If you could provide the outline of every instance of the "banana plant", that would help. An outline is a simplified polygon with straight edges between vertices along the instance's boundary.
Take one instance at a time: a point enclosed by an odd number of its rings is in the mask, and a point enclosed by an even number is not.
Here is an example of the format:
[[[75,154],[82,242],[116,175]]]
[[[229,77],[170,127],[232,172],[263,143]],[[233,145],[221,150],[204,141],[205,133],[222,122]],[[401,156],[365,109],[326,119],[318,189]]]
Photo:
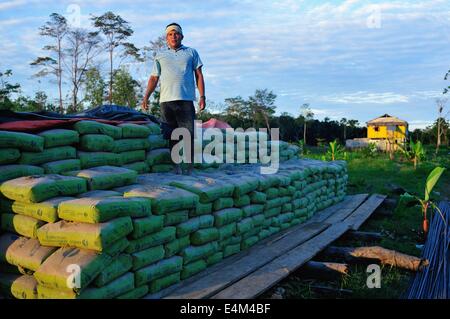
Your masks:
[[[425,150],[422,143],[418,140],[415,144],[411,138],[408,148],[408,144],[404,147],[399,146],[400,151],[406,158],[414,163],[414,169],[416,169],[421,159],[425,158]]]
[[[445,168],[439,167],[435,167],[428,176],[425,184],[425,188],[424,197],[422,198],[408,193],[404,193],[400,198],[398,207],[406,207],[411,206],[415,204],[420,204],[423,216],[423,224],[422,226],[426,238],[429,228],[429,222],[427,217],[427,213],[429,208],[433,208],[444,218],[441,211],[435,203],[430,199],[430,195],[432,190],[445,170]]]
[[[343,153],[343,149],[342,146],[337,143],[337,140],[332,141],[334,142],[329,142],[329,148],[327,152],[327,155],[332,158],[331,159],[333,162],[339,154]]]

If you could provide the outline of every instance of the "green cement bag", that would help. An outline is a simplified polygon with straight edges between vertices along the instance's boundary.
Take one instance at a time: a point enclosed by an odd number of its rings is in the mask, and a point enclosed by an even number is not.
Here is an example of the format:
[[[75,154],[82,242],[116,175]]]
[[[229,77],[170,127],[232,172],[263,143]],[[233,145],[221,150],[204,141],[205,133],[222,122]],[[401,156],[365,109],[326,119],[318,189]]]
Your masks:
[[[48,257],[52,255],[58,248],[53,247],[49,247],[41,246],[37,239],[32,239],[23,237],[19,237],[8,247],[5,258],[9,264],[21,267],[32,271],[36,271]]]
[[[155,149],[148,152],[147,151],[146,157],[146,161],[149,166],[151,166],[159,164],[172,164],[172,161],[170,151],[168,148],[161,148],[159,149]]]
[[[167,259],[161,260],[151,265],[135,271],[135,280],[136,286],[139,286],[163,277],[176,272],[180,272],[183,267],[183,258],[179,256],[174,256]]]
[[[149,168],[147,163],[143,161],[142,162],[138,162],[122,165],[124,168],[136,171],[139,174],[149,173]]]
[[[243,195],[236,198],[234,198],[234,206],[241,208],[245,206],[250,205],[251,201],[250,196],[246,195]]]
[[[249,248],[255,244],[259,241],[259,237],[257,236],[253,236],[243,240],[241,244],[241,250],[244,250]]]
[[[199,246],[189,246],[182,250],[181,254],[183,258],[184,262],[184,264],[206,257],[215,253],[220,250],[217,242],[209,242],[209,243]]]
[[[208,267],[213,265],[223,260],[224,256],[223,257],[223,252],[218,252],[214,254],[209,256],[206,258],[206,262]]]
[[[146,235],[161,231],[164,226],[164,216],[153,216],[155,215],[139,218],[132,219],[133,225],[133,231],[130,235],[131,238],[136,239],[146,236]]]
[[[240,252],[241,248],[241,244],[239,243],[235,244],[233,244],[225,246],[223,250],[223,257],[225,258],[232,255],[237,253]]]
[[[46,222],[53,223],[59,220],[57,208],[60,203],[69,200],[73,199],[73,197],[57,197],[38,203],[26,203],[15,201],[16,202],[11,201],[10,204],[11,211],[18,214],[35,218]]]
[[[80,159],[81,167],[83,169],[102,166],[107,166],[109,165],[114,166],[118,166],[122,164],[121,159],[122,161],[120,154],[105,152],[86,152],[78,151],[76,156]]]
[[[1,148],[15,148],[26,151],[38,152],[42,152],[44,149],[44,138],[40,136],[35,135],[26,133],[5,131],[0,131],[0,142]]]
[[[152,211],[154,214],[161,215],[168,212],[188,209],[195,208],[198,201],[198,196],[182,189],[171,186],[161,185],[162,186],[146,185],[134,185],[124,189],[124,197],[147,197],[151,199],[152,203]]]
[[[212,212],[212,203],[202,203],[198,202],[195,208],[191,211],[190,212],[190,216],[192,217],[204,215],[209,214]]]
[[[180,282],[180,272],[176,272],[176,273],[171,274],[155,280],[150,283],[149,288],[149,292],[151,293],[155,293],[165,288],[173,285],[179,282]]]
[[[111,299],[130,291],[135,288],[134,279],[134,274],[130,272],[125,274],[105,285],[99,288],[90,287],[83,291],[81,293],[77,298],[80,299]]]
[[[144,138],[151,134],[151,130],[147,127],[143,125],[141,125],[130,123],[122,123],[117,126],[122,128],[122,137],[125,138]]]
[[[213,213],[215,220],[215,227],[220,227],[237,221],[241,219],[243,215],[243,213],[241,209],[235,208],[227,208],[229,209],[224,209]]]
[[[101,166],[99,167],[91,168],[79,171],[75,171],[66,173],[68,175],[80,177],[85,179],[87,183],[89,190],[103,190],[132,184],[136,181],[137,175],[136,171],[130,170],[125,168],[109,166]]]
[[[155,123],[151,122],[144,124],[144,126],[150,129],[150,134],[153,135],[157,135],[161,134],[161,129],[159,125]]]
[[[143,250],[147,248],[156,246],[170,242],[176,239],[176,227],[170,226],[162,229],[161,231],[147,235],[138,239],[130,240],[130,243],[126,250],[127,253],[132,253],[137,252]]]
[[[130,243],[127,238],[123,237],[115,242],[104,250],[103,253],[107,254],[112,257],[115,257],[124,252],[128,247]]]
[[[47,224],[38,229],[38,234],[39,242],[45,246],[51,246],[62,247],[67,245],[74,247],[89,249],[101,252],[118,240],[132,232],[133,228],[130,217],[121,217],[104,223],[94,224],[62,221],[52,224]]]
[[[81,194],[76,197],[81,198],[89,198],[93,197],[98,198],[103,198],[117,196],[122,196],[122,193],[110,190],[96,190],[92,191],[89,191],[85,193]]]
[[[143,285],[143,286],[138,287],[124,294],[117,297],[115,298],[118,299],[140,299],[147,295],[149,291],[149,287],[147,285]]]
[[[70,247],[64,247],[59,249],[46,259],[34,274],[38,284],[49,288],[53,288],[69,290],[69,289],[82,290],[88,286],[102,270],[106,268],[111,262],[112,258],[106,254],[99,254],[95,251]],[[80,276],[73,276],[74,272]]]
[[[183,210],[181,211],[169,212],[164,215],[164,226],[174,226],[183,222],[187,221],[189,218],[189,211],[187,210]]]
[[[115,126],[94,121],[83,120],[78,122],[74,124],[74,129],[80,134],[100,134],[107,135],[115,139],[120,139],[122,136],[122,128]]]
[[[161,148],[164,148],[168,146],[168,141],[164,139],[162,134],[155,134],[157,135],[152,135],[148,136],[147,140],[148,140],[150,146],[150,150]]]
[[[167,258],[172,257],[173,255],[177,254],[183,249],[189,246],[190,244],[190,238],[189,236],[185,236],[168,243],[164,245],[165,254],[164,257]]]
[[[123,275],[127,272],[132,268],[132,259],[131,255],[126,254],[122,254],[117,257],[104,269],[100,273],[93,282],[96,287],[102,287],[109,283],[115,279]]]
[[[96,152],[100,152],[102,151],[107,152],[111,151],[114,147],[114,139],[108,135],[98,134],[87,134],[81,136],[80,139],[79,149],[85,151]]]
[[[71,146],[61,146],[63,147],[58,147],[46,149],[42,150],[44,151],[38,153],[34,152],[22,152],[18,163],[28,165],[38,165],[46,163],[51,162],[68,159],[76,159],[76,149]]]
[[[135,271],[140,269],[146,266],[154,263],[165,258],[165,250],[163,245],[159,245],[154,247],[148,248],[138,252],[133,253],[132,256],[132,270]]]
[[[236,223],[230,223],[232,224],[228,224],[219,228],[218,227],[219,237],[218,239],[221,241],[232,236],[236,233],[237,225]]]
[[[1,165],[0,168],[0,183],[6,181],[14,179],[20,177],[32,175],[40,175],[44,174],[44,169],[40,167],[36,166],[28,165],[13,164],[9,165]]]
[[[222,198],[216,199],[213,203],[213,209],[216,211],[227,208],[230,208],[234,206],[234,202],[232,197],[228,197],[226,198]]]
[[[53,174],[41,176],[38,175],[22,177],[7,181],[0,185],[0,192],[6,197],[15,201],[34,203],[41,202],[54,197],[69,195],[74,195],[86,192],[86,181],[80,178],[64,176]]]
[[[250,197],[252,205],[253,204],[265,204],[267,200],[267,196],[265,193],[256,191],[254,191],[250,193]]]
[[[245,206],[241,208],[243,212],[243,217],[249,217],[258,214],[262,213],[264,209],[264,205],[253,204],[251,205]]]
[[[50,148],[60,146],[65,146],[74,144],[79,143],[79,133],[73,130],[59,129],[53,129],[45,131],[38,134],[40,136],[44,138],[44,148]]]
[[[8,148],[3,148],[5,149],[0,149],[0,165],[8,164],[12,164],[18,161],[21,155],[20,151],[18,149]]]
[[[44,168],[45,174],[60,174],[65,172],[77,170],[81,170],[81,161],[78,159],[68,159],[64,160],[61,160],[47,163],[40,165]]]
[[[37,237],[37,230],[46,223],[32,217],[15,214],[1,214],[1,229],[6,231],[13,232],[26,237],[35,238]]]
[[[181,273],[181,280],[183,280],[196,274],[203,270],[207,267],[207,264],[205,260],[198,260],[191,263],[184,265],[182,270]]]
[[[245,218],[238,222],[237,221],[236,228],[236,232],[239,236],[240,235],[249,231],[255,226],[252,218],[248,217],[249,218]]]
[[[196,231],[190,235],[190,240],[193,245],[202,245],[219,239],[219,230],[216,228],[209,228],[205,229],[201,229]]]
[[[224,182],[223,181],[208,177],[195,177],[183,176],[179,181],[175,181],[171,182],[171,185],[187,190],[198,195],[201,202],[211,202],[219,198],[224,197],[231,197],[235,188],[232,184]]]
[[[58,216],[62,219],[69,221],[83,222],[88,223],[102,223],[118,217],[124,217],[128,216],[134,218],[150,216],[151,212],[151,201],[147,198],[140,198],[136,197],[132,198],[127,198],[116,196],[111,197],[101,198],[79,198],[61,202],[58,207]]]
[[[144,150],[136,150],[132,151],[128,151],[117,154],[120,156],[121,160],[121,164],[123,165],[131,163],[139,162],[147,160],[146,159],[146,154]]]
[[[114,145],[112,151],[115,153],[119,153],[128,151],[139,150],[145,150],[149,149],[150,145],[149,141],[146,139],[139,139],[135,138],[137,139],[124,139],[116,140],[114,141]]]
[[[156,164],[151,167],[151,172],[154,173],[168,173],[172,171],[173,171],[174,165],[172,164]]]

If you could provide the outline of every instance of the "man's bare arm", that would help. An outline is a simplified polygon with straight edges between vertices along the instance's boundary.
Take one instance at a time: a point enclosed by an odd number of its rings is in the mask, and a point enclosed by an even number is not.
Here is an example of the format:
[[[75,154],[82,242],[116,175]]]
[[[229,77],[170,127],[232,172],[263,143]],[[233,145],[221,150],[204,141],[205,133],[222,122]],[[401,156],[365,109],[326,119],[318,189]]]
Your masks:
[[[201,66],[195,70],[196,83],[199,91],[200,95],[199,105],[201,111],[202,110],[204,109],[206,105],[205,90],[205,86],[204,79]]]
[[[148,100],[150,96],[154,91],[158,83],[159,77],[151,75],[149,79],[143,101],[142,106],[142,107],[144,110],[148,110]]]

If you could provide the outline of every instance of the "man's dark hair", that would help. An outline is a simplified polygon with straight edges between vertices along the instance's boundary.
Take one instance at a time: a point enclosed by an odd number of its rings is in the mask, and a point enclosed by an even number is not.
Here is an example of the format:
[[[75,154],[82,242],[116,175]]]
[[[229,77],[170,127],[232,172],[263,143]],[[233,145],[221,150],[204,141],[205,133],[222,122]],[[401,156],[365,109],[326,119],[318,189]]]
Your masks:
[[[174,25],[180,27],[178,28],[182,29],[180,25],[177,23],[174,22],[169,24],[165,27],[168,28],[170,26]]]

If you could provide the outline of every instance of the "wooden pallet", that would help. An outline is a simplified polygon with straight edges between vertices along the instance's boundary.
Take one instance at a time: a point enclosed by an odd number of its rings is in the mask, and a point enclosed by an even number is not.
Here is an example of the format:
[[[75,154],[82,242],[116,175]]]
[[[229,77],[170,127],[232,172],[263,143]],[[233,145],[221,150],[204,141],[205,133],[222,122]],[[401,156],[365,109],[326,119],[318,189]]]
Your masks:
[[[386,196],[376,194],[369,197],[366,193],[348,196],[341,202],[318,213],[307,222],[288,229],[263,240],[249,249],[227,258],[221,262],[178,284],[165,289],[155,294],[147,295],[148,299],[163,298],[192,299],[210,298],[227,299],[245,299],[254,298],[273,286],[292,272],[311,259],[322,250],[349,230],[357,230],[384,200]]]

